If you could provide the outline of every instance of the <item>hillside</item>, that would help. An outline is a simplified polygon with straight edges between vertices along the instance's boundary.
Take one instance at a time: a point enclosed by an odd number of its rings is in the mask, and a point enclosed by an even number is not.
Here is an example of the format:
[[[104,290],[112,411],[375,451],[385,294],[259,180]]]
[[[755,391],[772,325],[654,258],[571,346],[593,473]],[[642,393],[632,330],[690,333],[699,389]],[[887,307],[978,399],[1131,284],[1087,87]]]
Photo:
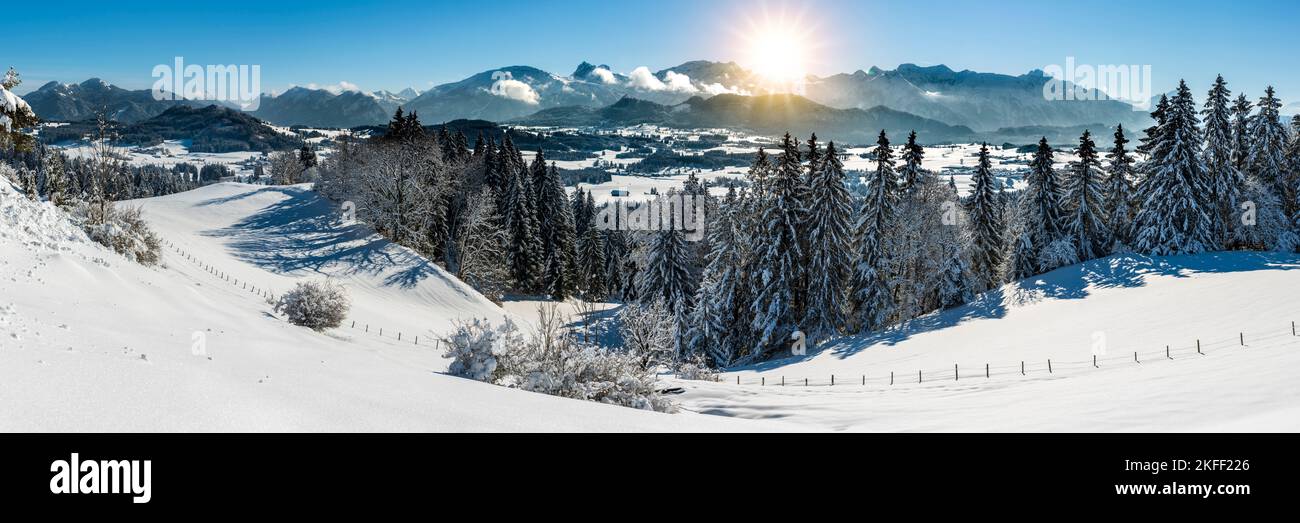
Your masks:
[[[169,196],[129,203],[143,207],[147,219],[169,243],[160,268],[138,266],[90,242],[55,209],[21,198],[8,183],[0,185],[0,407],[0,427],[7,431],[621,431],[765,430],[779,427],[686,413],[669,415],[534,394],[442,375],[448,364],[429,341],[458,317],[500,317],[506,313],[437,267],[359,226],[338,223],[335,209],[304,186],[282,187],[220,184]],[[273,314],[272,307],[243,285],[281,292],[298,280],[337,277],[351,292],[356,326],[318,333],[291,325]]]

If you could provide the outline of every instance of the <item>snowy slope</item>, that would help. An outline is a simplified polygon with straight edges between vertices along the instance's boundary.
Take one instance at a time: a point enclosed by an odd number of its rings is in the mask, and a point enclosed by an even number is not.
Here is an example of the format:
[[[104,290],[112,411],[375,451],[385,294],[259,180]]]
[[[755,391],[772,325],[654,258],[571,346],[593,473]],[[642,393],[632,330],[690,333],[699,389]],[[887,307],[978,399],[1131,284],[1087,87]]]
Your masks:
[[[528,393],[438,374],[448,365],[427,341],[431,331],[445,329],[452,317],[499,316],[504,312],[462,284],[358,227],[326,225],[331,208],[303,187],[267,187],[225,184],[142,202],[148,220],[175,246],[166,248],[163,268],[144,268],[89,242],[50,205],[29,202],[6,184],[0,185],[0,431],[553,431],[768,430],[780,427],[688,413],[668,415]],[[345,328],[321,334],[290,325],[273,315],[270,304],[177,253],[178,248],[233,277],[281,292],[298,279],[327,274],[338,276],[353,293],[353,317],[405,333],[400,343],[392,333]]]
[[[1117,256],[1066,268],[985,294],[973,304],[920,318],[908,326],[870,337],[842,339],[802,357],[774,361],[725,374],[720,383],[691,384],[683,405],[693,411],[752,418],[776,418],[839,430],[898,431],[1105,431],[1300,430],[1300,386],[1295,377],[1300,365],[1300,337],[1293,336],[1291,320],[1300,321],[1300,257],[1294,254],[1216,253],[1163,258]],[[1098,368],[1092,365],[1094,350],[1098,353]],[[1196,353],[1199,338],[1204,355]]]

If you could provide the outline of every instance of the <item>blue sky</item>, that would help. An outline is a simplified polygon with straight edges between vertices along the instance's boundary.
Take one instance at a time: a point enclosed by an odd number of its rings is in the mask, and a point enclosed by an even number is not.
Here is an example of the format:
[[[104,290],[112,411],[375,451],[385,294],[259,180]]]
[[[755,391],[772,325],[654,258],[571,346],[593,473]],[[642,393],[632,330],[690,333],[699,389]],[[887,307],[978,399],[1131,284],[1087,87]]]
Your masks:
[[[11,19],[4,58],[25,76],[20,93],[52,80],[74,83],[94,76],[133,89],[152,85],[151,69],[180,55],[193,64],[261,64],[263,90],[279,90],[291,85],[352,83],[366,89],[425,88],[504,65],[533,65],[558,74],[569,74],[581,60],[608,64],[622,73],[642,65],[657,70],[695,59],[746,61],[750,21],[771,18],[789,20],[805,30],[816,48],[806,70],[823,75],[877,66],[892,68],[901,63],[946,64],[956,69],[1019,74],[1073,57],[1081,64],[1151,64],[1157,91],[1170,89],[1184,76],[1201,92],[1221,72],[1235,90],[1257,95],[1271,82],[1288,101],[1300,98],[1300,73],[1295,56],[1300,47],[1300,1],[1276,0],[1232,2],[1191,0],[1058,2],[933,0],[922,3],[875,0],[764,1],[760,0],[540,0],[343,2],[328,0],[308,2],[101,2],[22,2],[5,8]]]

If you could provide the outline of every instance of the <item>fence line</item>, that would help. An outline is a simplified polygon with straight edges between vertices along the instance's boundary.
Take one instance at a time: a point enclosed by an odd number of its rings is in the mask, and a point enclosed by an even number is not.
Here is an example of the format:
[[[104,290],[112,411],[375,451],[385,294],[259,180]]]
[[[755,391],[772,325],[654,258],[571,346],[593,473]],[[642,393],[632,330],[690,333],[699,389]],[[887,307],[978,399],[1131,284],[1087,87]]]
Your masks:
[[[714,381],[742,386],[787,386],[787,381],[794,386],[813,387],[862,387],[879,384],[888,387],[911,384],[927,384],[973,380],[991,380],[993,376],[1006,377],[1013,376],[1037,378],[1066,373],[1076,374],[1080,371],[1130,368],[1134,365],[1143,366],[1161,362],[1180,361],[1195,357],[1203,357],[1211,352],[1275,348],[1299,341],[1296,322],[1291,322],[1288,330],[1281,329],[1270,333],[1253,333],[1249,336],[1242,330],[1234,336],[1211,340],[1198,339],[1185,345],[1168,345],[1152,351],[1125,351],[1113,356],[1094,355],[1088,360],[1057,360],[1049,358],[1037,362],[1026,360],[1004,365],[993,365],[987,362],[983,366],[963,367],[958,363],[945,369],[924,368],[916,370],[909,381],[906,371],[900,376],[893,370],[876,374],[849,374],[836,372],[821,378],[782,375],[774,376],[773,384],[768,384],[766,379],[771,373],[758,373],[755,377],[747,379],[736,373],[734,379],[723,379],[720,374]]]
[[[177,253],[220,280],[231,284],[269,301],[274,302],[275,298],[275,293],[264,286],[260,287],[245,280],[241,282],[238,278],[232,278],[229,273],[217,268],[198,257],[177,246],[169,240],[164,239],[165,243]],[[435,349],[441,348],[442,340],[435,336],[433,345]],[[403,332],[390,329],[390,333],[397,332],[396,341],[403,341]],[[370,333],[371,324],[362,322],[364,333]],[[357,319],[344,319],[351,322],[350,328],[357,329]],[[420,345],[420,335],[415,335],[412,341],[412,345]],[[377,326],[377,337],[383,337],[383,326]],[[429,346],[427,336],[424,346]],[[428,332],[436,332],[433,328]],[[393,338],[390,334],[389,338]]]

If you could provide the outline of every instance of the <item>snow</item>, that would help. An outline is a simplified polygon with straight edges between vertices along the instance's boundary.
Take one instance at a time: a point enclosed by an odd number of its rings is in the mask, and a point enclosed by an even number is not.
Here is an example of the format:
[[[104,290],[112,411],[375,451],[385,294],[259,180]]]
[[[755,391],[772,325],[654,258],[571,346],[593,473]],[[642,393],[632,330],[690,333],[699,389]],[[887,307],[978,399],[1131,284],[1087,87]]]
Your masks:
[[[547,396],[444,375],[449,363],[430,342],[432,333],[445,331],[453,318],[499,317],[506,313],[433,265],[357,226],[333,225],[331,207],[303,186],[275,187],[223,183],[184,193],[133,202],[168,243],[161,268],[140,267],[89,241],[48,204],[26,201],[9,184],[0,184],[0,423],[2,431],[646,431],[788,430],[796,426],[753,423],[688,413],[669,415]],[[241,287],[245,281],[280,292],[299,280],[334,276],[350,290],[358,326],[319,333],[291,325],[273,314],[271,305]],[[175,251],[188,252],[242,283],[228,283]],[[369,334],[360,327],[363,321],[373,322]]]
[[[972,304],[917,319],[908,326],[871,336],[841,339],[807,355],[732,370],[715,383],[685,382],[684,410],[755,419],[777,419],[835,430],[879,431],[1300,431],[1296,403],[1300,388],[1293,376],[1300,363],[1300,337],[1292,336],[1291,321],[1300,320],[1293,293],[1300,283],[1300,255],[1235,252],[1161,258],[1115,256],[1061,269],[981,296]],[[1092,367],[1093,350],[1105,346],[1097,366]],[[1239,333],[1245,333],[1246,347],[1239,346]],[[959,365],[960,380],[954,380],[954,364]],[[1026,364],[1026,376],[1020,375],[1020,361]],[[895,385],[889,385],[890,372],[895,372]],[[1205,355],[1195,352],[1198,339]],[[833,373],[837,384],[828,386]]]

